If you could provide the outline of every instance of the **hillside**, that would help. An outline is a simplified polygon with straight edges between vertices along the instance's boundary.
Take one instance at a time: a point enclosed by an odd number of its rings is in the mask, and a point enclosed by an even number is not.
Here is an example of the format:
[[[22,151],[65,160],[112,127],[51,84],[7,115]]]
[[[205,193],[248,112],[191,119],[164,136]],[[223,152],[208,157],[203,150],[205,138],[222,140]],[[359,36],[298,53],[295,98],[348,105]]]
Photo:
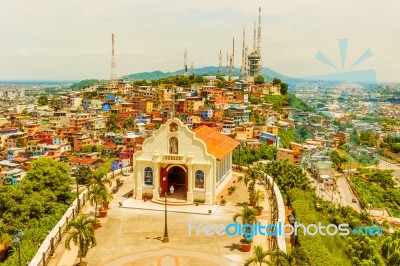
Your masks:
[[[146,80],[150,81],[168,77],[180,74],[180,75],[184,73],[183,69],[173,72],[165,72],[159,71],[147,72],[135,73],[124,76],[124,78],[128,79],[141,80]],[[269,68],[263,68],[263,72],[264,76],[267,76],[269,82],[274,78],[280,78],[283,82],[287,82],[294,79],[285,76],[274,71]],[[218,72],[218,67],[214,66],[206,66],[208,67],[196,68],[194,70],[195,75],[216,75]],[[236,75],[240,73],[240,68],[235,68]],[[222,72],[226,74],[226,67],[222,67]]]

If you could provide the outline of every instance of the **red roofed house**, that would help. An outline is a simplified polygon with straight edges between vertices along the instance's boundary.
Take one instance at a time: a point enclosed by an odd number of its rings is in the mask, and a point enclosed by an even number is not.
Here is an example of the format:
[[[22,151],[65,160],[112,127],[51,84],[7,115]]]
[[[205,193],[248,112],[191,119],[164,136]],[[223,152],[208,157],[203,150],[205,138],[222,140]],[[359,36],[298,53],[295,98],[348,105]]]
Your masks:
[[[184,204],[193,204],[194,199],[204,200],[205,204],[212,205],[218,202],[226,195],[228,187],[232,185],[233,180],[232,173],[232,152],[239,143],[238,141],[224,135],[217,131],[206,126],[202,126],[192,131],[177,118],[170,119],[155,132],[154,136],[146,139],[143,144],[141,151],[137,151],[134,155],[134,163],[133,176],[135,176],[134,197],[141,200],[144,193],[149,193],[153,195],[153,200],[161,199],[158,193],[158,188],[162,187],[162,195],[173,186],[175,190],[173,195],[167,200],[171,202],[174,200]]]

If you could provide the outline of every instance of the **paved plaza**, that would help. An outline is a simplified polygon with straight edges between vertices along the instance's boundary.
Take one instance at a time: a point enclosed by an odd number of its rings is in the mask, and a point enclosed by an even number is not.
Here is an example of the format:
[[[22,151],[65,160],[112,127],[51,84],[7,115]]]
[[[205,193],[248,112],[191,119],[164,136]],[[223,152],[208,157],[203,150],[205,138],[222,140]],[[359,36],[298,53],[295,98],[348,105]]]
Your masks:
[[[237,183],[237,188],[233,195],[227,197],[227,204],[223,206],[190,205],[184,206],[168,206],[168,225],[169,243],[161,243],[164,232],[164,205],[155,203],[138,201],[125,197],[133,187],[133,178],[126,178],[123,186],[115,196],[110,205],[110,209],[106,218],[101,218],[102,227],[96,231],[97,246],[89,250],[85,259],[89,265],[102,265],[106,266],[135,265],[145,266],[155,265],[159,266],[186,265],[243,265],[244,260],[253,253],[251,252],[246,253],[241,251],[240,236],[217,235],[207,236],[200,230],[196,236],[196,230],[192,229],[189,236],[188,223],[195,225],[209,223],[214,224],[228,224],[233,222],[232,217],[237,211],[241,210],[241,204],[248,201],[248,192],[243,182]],[[61,265],[70,266],[77,261],[73,251],[62,251],[61,246],[58,257],[53,260],[53,265]],[[267,245],[266,237],[256,236],[252,244],[262,244],[266,249]],[[267,208],[265,207],[263,215],[258,217],[263,224],[267,223]],[[212,214],[207,213],[211,207]],[[184,212],[178,212],[180,207]],[[124,207],[119,207],[121,202]],[[267,201],[263,205],[267,206]]]

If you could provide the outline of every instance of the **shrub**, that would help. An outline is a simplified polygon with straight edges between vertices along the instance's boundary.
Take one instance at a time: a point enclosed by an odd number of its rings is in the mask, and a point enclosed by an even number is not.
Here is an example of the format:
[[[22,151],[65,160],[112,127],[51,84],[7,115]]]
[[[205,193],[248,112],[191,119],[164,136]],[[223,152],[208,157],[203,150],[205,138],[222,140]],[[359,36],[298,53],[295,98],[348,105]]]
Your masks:
[[[143,193],[142,195],[142,199],[145,200],[151,200],[153,197],[153,195],[149,193]]]
[[[232,195],[236,189],[236,186],[232,186],[228,188],[228,195]]]

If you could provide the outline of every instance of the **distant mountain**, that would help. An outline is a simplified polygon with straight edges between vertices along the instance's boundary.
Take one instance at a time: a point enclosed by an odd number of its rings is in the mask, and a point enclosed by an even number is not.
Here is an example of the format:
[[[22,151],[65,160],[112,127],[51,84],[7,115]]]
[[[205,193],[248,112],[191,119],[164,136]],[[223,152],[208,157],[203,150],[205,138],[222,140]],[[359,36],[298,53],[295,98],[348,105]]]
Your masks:
[[[161,71],[145,72],[130,74],[123,77],[127,79],[141,80],[145,80],[150,81],[177,75],[181,75],[185,72],[183,69],[173,72],[163,72]],[[281,74],[274,71],[269,68],[263,68],[263,75],[267,76],[269,82],[273,80],[273,78],[278,78],[285,82],[290,82],[288,81],[294,82],[296,79],[291,78]],[[195,68],[193,72],[197,75],[216,75],[218,72],[218,67],[214,66],[208,66],[200,68]],[[235,67],[235,73],[238,74],[240,73],[240,69]],[[226,67],[222,67],[222,72],[226,74]]]

